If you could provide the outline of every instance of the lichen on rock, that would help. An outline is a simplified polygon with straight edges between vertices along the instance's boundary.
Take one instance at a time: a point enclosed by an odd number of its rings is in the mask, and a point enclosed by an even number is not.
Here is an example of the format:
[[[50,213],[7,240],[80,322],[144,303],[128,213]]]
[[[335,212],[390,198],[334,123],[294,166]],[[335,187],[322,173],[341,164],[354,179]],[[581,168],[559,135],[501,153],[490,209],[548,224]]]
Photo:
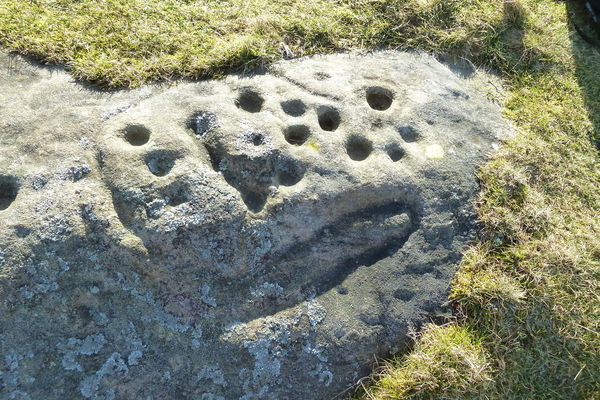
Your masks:
[[[444,306],[448,288],[465,244],[477,235],[472,202],[478,191],[475,170],[512,130],[480,85],[490,77],[471,70],[468,78],[425,54],[381,52],[368,55],[342,54],[278,62],[265,74],[229,76],[222,80],[190,82],[109,93],[85,90],[65,73],[24,62],[13,75],[0,77],[0,244],[0,393],[7,399],[267,399],[325,399],[335,396],[368,370],[374,354],[384,354],[405,344],[409,328],[448,311]],[[0,53],[0,67],[9,56]]]

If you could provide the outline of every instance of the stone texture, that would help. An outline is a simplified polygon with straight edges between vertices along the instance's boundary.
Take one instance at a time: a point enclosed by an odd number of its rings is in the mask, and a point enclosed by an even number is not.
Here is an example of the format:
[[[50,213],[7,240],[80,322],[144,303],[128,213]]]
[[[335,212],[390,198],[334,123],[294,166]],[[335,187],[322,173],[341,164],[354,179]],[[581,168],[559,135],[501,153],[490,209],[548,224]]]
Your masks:
[[[136,90],[107,93],[73,82],[67,73],[4,54],[0,56],[0,288],[0,399],[329,399],[367,372],[374,358],[402,348],[409,329],[443,312],[449,284],[466,243],[475,236],[473,200],[478,191],[475,170],[512,130],[501,118],[500,108],[486,97],[488,75],[446,66],[427,55],[385,52],[368,55],[344,54],[281,62],[263,73],[209,81],[147,86]]]

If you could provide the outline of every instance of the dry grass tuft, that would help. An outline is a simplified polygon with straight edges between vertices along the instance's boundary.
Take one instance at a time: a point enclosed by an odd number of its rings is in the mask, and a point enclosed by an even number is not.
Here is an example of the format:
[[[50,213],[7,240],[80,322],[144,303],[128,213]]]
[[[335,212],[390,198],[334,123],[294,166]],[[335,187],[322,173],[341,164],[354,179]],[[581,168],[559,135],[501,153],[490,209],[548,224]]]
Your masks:
[[[431,324],[424,327],[421,333],[416,338],[416,345],[412,352],[405,358],[387,363],[376,386],[365,395],[370,399],[381,400],[405,398],[420,398],[422,394],[441,396],[461,396],[478,391],[491,381],[491,370],[487,355],[481,342],[471,331],[455,324],[440,326]]]

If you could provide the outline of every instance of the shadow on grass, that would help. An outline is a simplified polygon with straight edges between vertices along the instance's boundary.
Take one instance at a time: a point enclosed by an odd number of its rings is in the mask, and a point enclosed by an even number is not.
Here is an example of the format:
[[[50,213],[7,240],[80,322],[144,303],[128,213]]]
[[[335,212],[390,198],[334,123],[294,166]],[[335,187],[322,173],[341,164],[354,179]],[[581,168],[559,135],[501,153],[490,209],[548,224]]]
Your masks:
[[[571,44],[576,67],[576,74],[589,113],[589,117],[593,124],[593,130],[590,134],[591,139],[597,149],[600,151],[600,48],[595,47],[584,40],[579,34],[573,26],[573,22],[590,37],[596,37],[596,34],[591,25],[591,21],[585,17],[585,12],[582,5],[567,0],[567,11],[572,15],[571,32]]]

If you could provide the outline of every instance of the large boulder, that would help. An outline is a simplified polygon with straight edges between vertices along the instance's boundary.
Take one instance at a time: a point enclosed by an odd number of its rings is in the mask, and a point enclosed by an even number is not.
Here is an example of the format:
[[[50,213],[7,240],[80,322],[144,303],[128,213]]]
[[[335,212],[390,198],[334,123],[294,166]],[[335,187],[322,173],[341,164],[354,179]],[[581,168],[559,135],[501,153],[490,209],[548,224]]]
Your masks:
[[[343,54],[281,62],[263,73],[228,77],[222,80],[155,85],[129,91],[103,92],[78,84],[60,69],[37,66],[15,56],[1,55],[0,104],[0,399],[143,399],[329,399],[367,372],[375,356],[403,349],[410,329],[445,311],[449,285],[466,244],[476,236],[473,200],[478,191],[476,169],[511,130],[482,87],[481,73],[451,69],[428,55],[384,52],[367,55]]]

